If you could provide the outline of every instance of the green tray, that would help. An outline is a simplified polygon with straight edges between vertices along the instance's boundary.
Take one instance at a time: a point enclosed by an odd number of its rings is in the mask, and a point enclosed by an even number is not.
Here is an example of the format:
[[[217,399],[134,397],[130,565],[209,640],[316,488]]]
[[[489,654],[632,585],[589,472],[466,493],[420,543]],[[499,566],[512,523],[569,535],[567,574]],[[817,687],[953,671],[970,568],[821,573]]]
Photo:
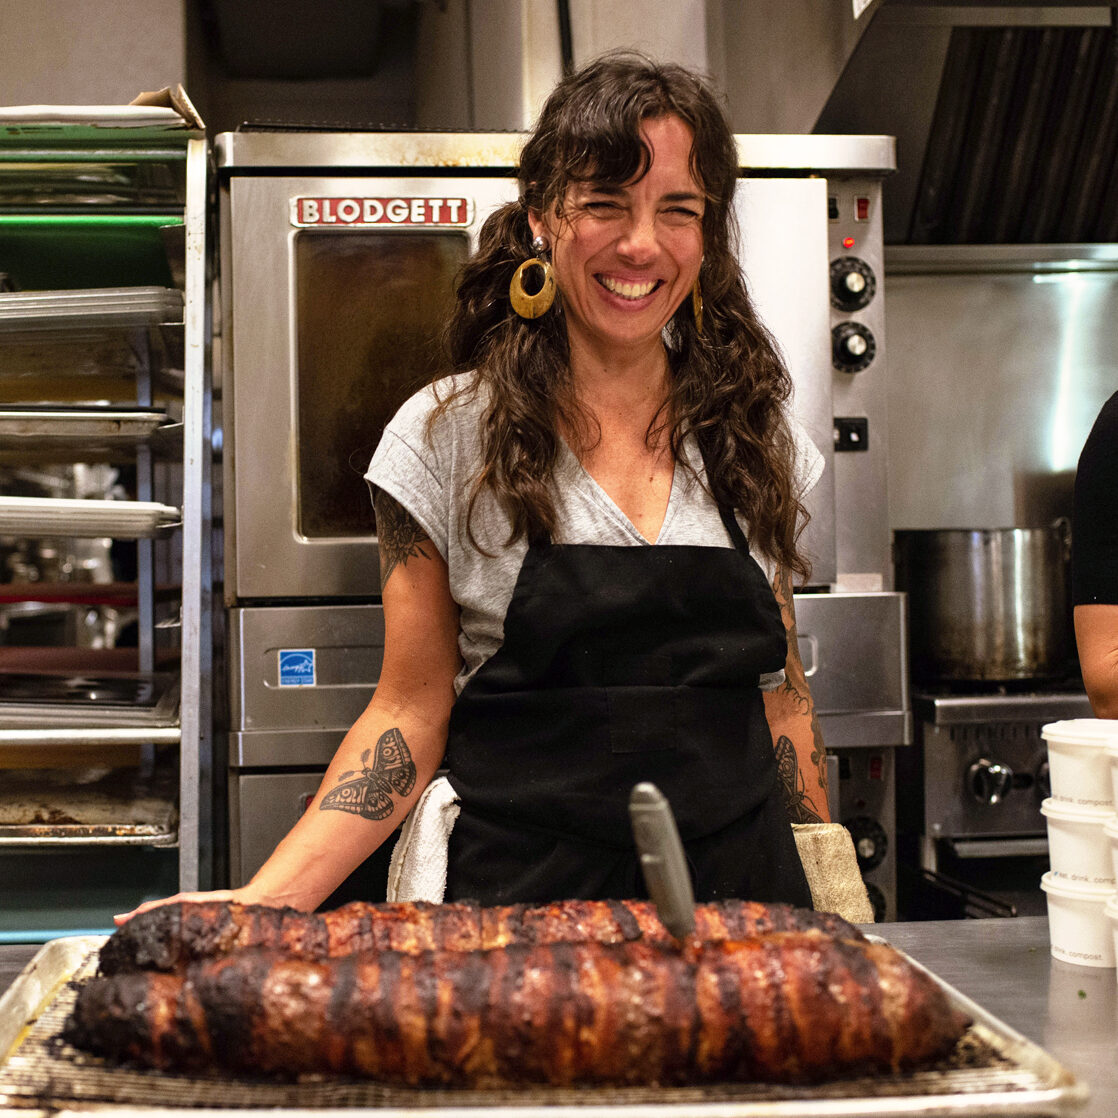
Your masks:
[[[52,290],[153,285],[168,287],[175,286],[165,241],[167,228],[183,227],[183,219],[170,214],[116,215],[0,215],[0,273],[6,274],[17,290]]]

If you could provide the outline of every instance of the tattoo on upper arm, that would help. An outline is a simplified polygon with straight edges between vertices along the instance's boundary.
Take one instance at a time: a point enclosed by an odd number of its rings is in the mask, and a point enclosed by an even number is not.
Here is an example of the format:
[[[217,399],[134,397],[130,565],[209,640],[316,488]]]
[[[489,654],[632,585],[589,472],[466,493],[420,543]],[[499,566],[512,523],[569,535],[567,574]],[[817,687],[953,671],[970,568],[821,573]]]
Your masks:
[[[792,742],[787,736],[781,735],[774,745],[781,788],[791,823],[819,823],[823,821],[822,816],[811,797],[807,794],[804,777],[800,770],[796,751]]]
[[[372,820],[387,818],[395,808],[392,792],[403,798],[413,790],[416,780],[416,768],[401,731],[395,727],[383,732],[374,750],[364,750],[361,756],[362,769],[360,773],[355,770],[344,772],[338,778],[340,784],[325,795],[319,804],[320,810],[342,810]]]
[[[818,720],[799,653],[797,628],[795,618],[791,577],[785,569],[779,569],[774,579],[773,588],[787,632],[789,651],[786,664],[785,680],[781,689],[801,714],[810,714],[810,724],[813,740],[811,762],[816,766],[820,788],[827,788],[826,753]]]
[[[420,545],[430,542],[430,538],[410,513],[399,503],[382,490],[377,488],[374,495],[374,508],[376,519],[381,571],[381,586],[382,592],[390,575],[397,565],[406,565],[408,560],[416,557],[431,558],[431,554]]]

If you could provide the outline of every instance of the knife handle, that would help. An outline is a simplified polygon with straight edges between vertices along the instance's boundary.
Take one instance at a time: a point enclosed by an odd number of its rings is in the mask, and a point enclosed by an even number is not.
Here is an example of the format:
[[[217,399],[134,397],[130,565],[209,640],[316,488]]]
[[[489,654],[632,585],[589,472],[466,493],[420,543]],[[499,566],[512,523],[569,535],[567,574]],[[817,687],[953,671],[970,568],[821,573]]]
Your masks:
[[[676,823],[667,800],[654,784],[642,781],[633,788],[629,805],[631,824],[645,882],[662,923],[675,938],[683,939],[694,930],[694,896],[690,877]]]

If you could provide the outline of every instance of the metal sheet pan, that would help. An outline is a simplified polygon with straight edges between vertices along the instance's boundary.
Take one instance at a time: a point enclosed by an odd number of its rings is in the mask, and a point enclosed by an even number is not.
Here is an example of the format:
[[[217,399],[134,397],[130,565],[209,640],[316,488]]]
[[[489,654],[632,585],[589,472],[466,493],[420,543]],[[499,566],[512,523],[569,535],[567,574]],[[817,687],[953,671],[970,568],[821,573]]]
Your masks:
[[[13,848],[29,849],[83,847],[95,846],[102,847],[138,846],[143,847],[175,847],[179,841],[177,828],[143,824],[122,824],[118,825],[61,825],[39,826],[0,825],[0,851]]]
[[[131,459],[140,447],[147,446],[160,456],[181,450],[182,424],[176,422],[164,411],[139,408],[105,407],[89,408],[22,406],[5,405],[0,410],[0,464],[21,465],[32,463],[115,461]]]
[[[306,1077],[294,1083],[252,1082],[217,1071],[208,1076],[179,1076],[111,1066],[70,1049],[57,1039],[75,997],[77,984],[95,970],[97,950],[106,937],[73,937],[47,943],[0,1001],[0,1107],[40,1107],[56,1116],[69,1110],[95,1111],[100,1118],[144,1112],[244,1113],[284,1108],[288,1115],[345,1115],[357,1108],[375,1107],[381,1118],[413,1118],[416,1109],[438,1110],[441,1118],[473,1118],[483,1112],[498,1112],[502,1118],[913,1118],[962,1118],[1016,1115],[1071,1115],[1087,1100],[1087,1088],[1047,1053],[937,978],[953,1002],[976,1022],[963,1042],[987,1047],[994,1055],[984,1066],[966,1066],[902,1076],[838,1081],[808,1088],[731,1084],[699,1088],[485,1091],[407,1090],[333,1077]]]
[[[103,327],[134,327],[181,323],[183,319],[183,296],[179,290],[161,287],[133,287],[129,288],[91,288],[45,292],[0,292],[0,332],[52,329]]]
[[[80,846],[173,846],[177,841],[178,814],[175,772],[167,765],[147,775],[138,768],[106,768],[91,766],[83,770],[7,769],[0,781],[0,848],[23,847],[30,848]]]
[[[64,499],[2,496],[0,500],[0,535],[19,536],[90,538],[108,537],[126,539],[147,538],[163,534],[181,523],[180,509],[153,502],[105,500]]]

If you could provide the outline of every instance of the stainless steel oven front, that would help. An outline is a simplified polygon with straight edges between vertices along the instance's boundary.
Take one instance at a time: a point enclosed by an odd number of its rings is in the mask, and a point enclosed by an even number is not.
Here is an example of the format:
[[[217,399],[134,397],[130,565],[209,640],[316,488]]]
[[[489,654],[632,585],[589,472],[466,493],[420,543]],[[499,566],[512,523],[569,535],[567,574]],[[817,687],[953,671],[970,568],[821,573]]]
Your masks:
[[[226,355],[224,457],[227,601],[375,596],[379,588],[373,514],[363,474],[388,418],[438,367],[437,334],[451,304],[455,273],[474,249],[481,222],[498,204],[516,198],[516,182],[508,177],[330,176],[291,174],[229,177],[225,191],[227,245],[223,254]]]

